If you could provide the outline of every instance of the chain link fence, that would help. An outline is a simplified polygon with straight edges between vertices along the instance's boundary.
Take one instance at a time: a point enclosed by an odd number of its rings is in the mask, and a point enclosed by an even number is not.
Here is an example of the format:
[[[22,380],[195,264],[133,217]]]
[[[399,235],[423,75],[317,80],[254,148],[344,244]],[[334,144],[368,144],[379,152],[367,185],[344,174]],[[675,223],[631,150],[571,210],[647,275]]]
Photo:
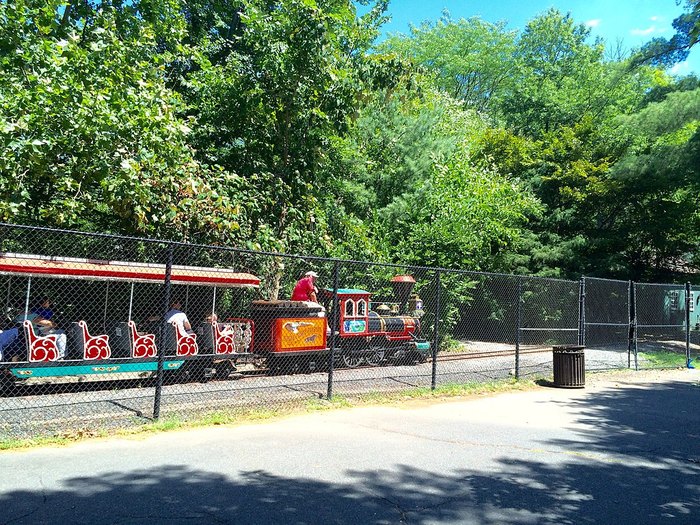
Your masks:
[[[0,298],[2,309],[0,340],[0,437],[7,438],[76,433],[138,425],[169,417],[181,420],[253,411],[265,411],[318,399],[426,389],[522,377],[550,378],[553,345],[585,345],[588,370],[689,366],[699,353],[699,293],[688,285],[655,285],[587,278],[573,281],[263,253],[218,246],[206,246],[0,224]],[[306,291],[316,295],[292,299],[293,294]]]
[[[629,367],[633,366],[632,360],[631,331],[633,311],[631,309],[631,282],[594,278],[585,278],[584,286],[585,321],[583,325],[582,343],[586,348],[586,367],[590,370]]]
[[[695,305],[694,298],[689,285],[649,284],[634,283],[634,309],[636,313],[636,324],[633,336],[633,347],[636,368],[666,368],[690,364],[692,349],[690,345],[691,333],[696,326],[690,321]]]

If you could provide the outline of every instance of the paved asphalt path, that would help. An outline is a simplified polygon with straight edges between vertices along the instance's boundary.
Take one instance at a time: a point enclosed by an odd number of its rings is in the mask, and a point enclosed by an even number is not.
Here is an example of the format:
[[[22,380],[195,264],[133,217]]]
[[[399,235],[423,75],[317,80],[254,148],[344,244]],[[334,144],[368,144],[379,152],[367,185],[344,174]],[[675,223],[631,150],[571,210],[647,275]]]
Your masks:
[[[700,524],[700,370],[589,375],[585,389],[571,390],[542,387],[529,391],[425,404],[408,403],[400,407],[377,407],[325,412],[251,425],[218,427],[135,438],[92,441],[64,447],[0,453],[0,524],[356,524],[594,524]]]

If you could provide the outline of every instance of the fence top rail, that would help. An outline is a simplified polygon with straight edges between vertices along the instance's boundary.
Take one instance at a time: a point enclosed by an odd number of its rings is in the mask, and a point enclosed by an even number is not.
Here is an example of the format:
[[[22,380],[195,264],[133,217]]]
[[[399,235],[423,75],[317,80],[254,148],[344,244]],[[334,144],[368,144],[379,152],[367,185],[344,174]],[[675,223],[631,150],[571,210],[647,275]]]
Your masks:
[[[556,278],[537,276],[526,276],[514,276],[521,279],[526,282],[528,281],[549,282],[561,283],[565,284],[578,285],[580,281],[576,280],[564,279],[560,278]]]
[[[685,284],[675,283],[642,283],[634,282],[635,287],[659,287],[666,288],[674,290],[681,290],[685,288]]]
[[[576,328],[567,328],[561,327],[563,328],[553,327],[520,327],[521,332],[522,331],[577,331],[580,329]]]
[[[643,324],[637,323],[636,326],[640,328],[672,328],[685,329],[685,325],[683,324]]]
[[[435,267],[379,262],[374,262],[345,259],[329,258],[320,256],[304,255],[297,255],[275,252],[260,251],[236,247],[218,246],[187,242],[112,234],[91,232],[83,232],[74,230],[36,226],[23,225],[0,222],[0,228],[30,231],[39,231],[104,239],[133,241],[173,247],[182,247],[204,249],[273,257],[310,261],[351,264],[371,265],[392,268],[399,268],[412,271],[424,271],[476,276],[484,276],[505,277],[513,279],[531,279],[552,281],[577,282],[551,278],[526,276],[519,275]]]
[[[93,238],[140,242],[170,247],[194,248],[252,255],[321,262],[366,265],[370,265],[388,268],[397,268],[409,271],[437,272],[478,277],[496,277],[514,279],[521,283],[529,281],[554,282],[573,284],[580,282],[575,280],[547,277],[500,273],[426,266],[332,258],[312,255],[300,255],[249,249],[237,247],[209,245],[198,243],[114,234],[93,232],[88,232],[66,229],[32,225],[25,225],[0,222],[0,228],[19,230],[48,232],[66,235],[74,235]],[[677,284],[635,283],[635,285],[642,284],[653,286],[683,287],[685,285]],[[629,281],[619,281],[599,278],[585,277],[585,279],[597,279],[623,283]]]
[[[607,283],[612,283],[629,286],[627,285],[629,285],[631,281],[618,279],[614,279],[595,277],[591,277],[585,276],[582,278],[586,281],[599,281]]]

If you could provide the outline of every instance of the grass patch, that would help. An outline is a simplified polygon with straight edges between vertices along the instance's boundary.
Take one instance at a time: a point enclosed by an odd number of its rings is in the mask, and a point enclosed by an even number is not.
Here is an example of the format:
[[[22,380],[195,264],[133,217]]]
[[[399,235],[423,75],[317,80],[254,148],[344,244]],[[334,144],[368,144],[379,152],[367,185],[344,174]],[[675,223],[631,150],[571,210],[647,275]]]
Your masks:
[[[503,392],[523,391],[531,389],[537,386],[533,379],[522,380],[509,379],[500,381],[484,382],[458,383],[441,385],[432,390],[428,387],[421,387],[389,392],[372,392],[347,395],[336,395],[331,400],[321,399],[310,400],[305,407],[307,412],[382,405],[391,406],[396,406],[412,401],[426,401],[456,399],[473,396],[495,394]]]
[[[32,448],[51,445],[54,446],[65,446],[83,440],[101,438],[107,437],[114,434],[110,430],[98,428],[79,428],[67,430],[50,436],[41,436],[34,438],[6,438],[0,439],[0,450],[8,450]]]
[[[51,435],[34,438],[0,438],[0,450],[11,450],[26,449],[47,446],[63,446],[85,440],[112,437],[135,437],[173,431],[215,426],[250,423],[269,420],[286,416],[309,412],[297,402],[296,404],[279,405],[274,407],[261,407],[239,408],[209,412],[199,412],[186,415],[170,414],[162,416],[159,420],[146,423],[136,422],[134,426],[122,428],[96,429],[73,429]]]
[[[675,352],[665,351],[653,351],[651,352],[647,351],[645,352],[638,352],[638,356],[640,360],[644,360],[649,366],[656,368],[669,368],[686,367],[686,358],[684,352],[683,354]]]

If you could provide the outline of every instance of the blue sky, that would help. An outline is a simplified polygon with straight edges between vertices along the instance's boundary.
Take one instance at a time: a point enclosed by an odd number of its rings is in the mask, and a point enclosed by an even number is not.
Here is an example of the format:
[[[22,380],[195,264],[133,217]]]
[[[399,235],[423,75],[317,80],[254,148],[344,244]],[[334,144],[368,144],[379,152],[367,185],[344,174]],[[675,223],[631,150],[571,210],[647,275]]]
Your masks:
[[[618,41],[625,51],[640,46],[654,37],[670,38],[674,33],[672,26],[673,19],[683,12],[683,5],[677,5],[675,0],[493,0],[391,0],[389,11],[392,20],[384,26],[384,33],[408,33],[410,23],[417,25],[426,20],[434,21],[439,19],[443,10],[447,10],[453,19],[466,18],[477,16],[489,22],[506,21],[508,28],[522,30],[528,21],[552,7],[571,14],[575,21],[589,26],[593,37],[601,36],[609,49],[617,46]],[[672,72],[677,74],[700,73],[700,50],[694,48],[686,62],[676,66]]]

